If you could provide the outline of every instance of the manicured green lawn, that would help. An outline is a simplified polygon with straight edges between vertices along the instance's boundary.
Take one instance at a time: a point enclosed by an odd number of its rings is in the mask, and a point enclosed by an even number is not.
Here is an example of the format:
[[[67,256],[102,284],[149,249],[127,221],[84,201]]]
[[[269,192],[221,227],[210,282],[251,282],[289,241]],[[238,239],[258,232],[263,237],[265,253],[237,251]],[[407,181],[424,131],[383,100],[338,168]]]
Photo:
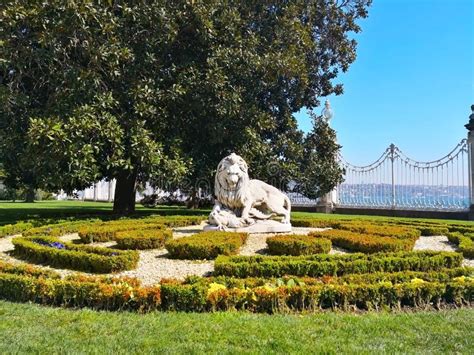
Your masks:
[[[112,215],[112,203],[102,202],[80,201],[56,201],[40,201],[32,203],[0,201],[0,225],[14,223],[20,220],[24,220],[42,218],[55,218],[76,217],[78,218],[90,216],[97,217]],[[146,208],[137,203],[136,208],[136,215],[161,214],[206,214],[210,211],[204,210],[191,210],[181,207],[175,207],[161,206],[157,208]]]
[[[43,307],[34,305],[0,302],[0,353],[7,353],[150,353],[200,353],[204,352],[219,353],[249,352],[254,353],[306,353],[315,352],[336,353],[345,352],[436,353],[474,353],[474,310],[466,309],[436,312],[401,313],[397,314],[373,313],[363,315],[328,313],[313,315],[263,315],[240,313],[191,314],[181,313],[158,313],[142,315],[129,313],[109,313],[86,310],[76,311]]]
[[[123,312],[111,313],[86,310],[69,310],[0,301],[0,353],[170,353],[238,353],[242,352],[259,353],[308,353],[312,352],[337,353],[371,352],[408,353],[474,353],[474,309],[464,309],[434,312],[398,313],[370,313],[362,314],[326,313],[311,315],[271,315],[240,313],[215,313],[205,314],[183,313],[155,313],[143,315]],[[106,216],[112,213],[111,203],[55,201],[45,201],[31,204],[23,203],[0,202],[0,225],[28,219],[97,216]],[[209,210],[189,210],[177,207],[163,207],[148,209],[137,205],[137,214],[207,214]],[[295,212],[292,216],[301,218],[306,217],[376,219],[373,215],[365,217],[336,215],[320,215]]]
[[[55,218],[68,217],[105,216],[112,215],[112,203],[102,202],[80,201],[40,201],[32,203],[0,201],[0,225],[18,222],[16,221],[39,218]],[[205,209],[199,210],[191,210],[183,207],[169,206],[162,206],[155,208],[146,208],[139,204],[136,204],[136,215],[162,214],[197,215],[206,215],[210,211]],[[313,218],[318,216],[325,219],[346,219],[350,218],[375,220],[380,219],[388,219],[392,217],[374,216],[366,216],[331,214],[322,214],[303,212],[293,212],[292,217],[302,218],[307,217]],[[447,223],[466,224],[473,223],[466,221],[416,219],[420,221],[433,221]],[[410,220],[407,218],[398,218],[401,220]]]

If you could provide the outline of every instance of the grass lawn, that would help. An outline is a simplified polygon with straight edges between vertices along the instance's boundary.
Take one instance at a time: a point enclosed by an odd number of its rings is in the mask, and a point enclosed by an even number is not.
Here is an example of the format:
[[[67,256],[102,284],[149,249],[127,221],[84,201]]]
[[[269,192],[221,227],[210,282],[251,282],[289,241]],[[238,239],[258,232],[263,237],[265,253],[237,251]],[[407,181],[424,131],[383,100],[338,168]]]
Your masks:
[[[0,225],[15,223],[20,220],[43,218],[85,217],[90,216],[96,217],[112,215],[112,203],[104,202],[78,201],[40,201],[32,203],[0,201]],[[163,214],[184,214],[188,215],[207,214],[209,210],[190,210],[182,207],[166,206],[161,206],[157,208],[146,208],[139,204],[136,205],[136,215]]]
[[[312,353],[316,352],[333,353],[349,352],[430,353],[474,353],[474,309],[463,309],[433,312],[399,313],[375,313],[355,314],[330,312],[310,315],[272,315],[241,313],[153,313],[144,315],[122,312],[112,313],[87,310],[71,310],[0,301],[0,353],[170,353],[234,353],[239,352],[262,353]],[[45,201],[31,204],[23,203],[0,202],[0,225],[28,219],[73,216],[104,216],[112,213],[112,205],[108,203],[84,202]],[[137,214],[207,214],[208,210],[191,210],[175,207],[163,207],[148,209],[137,205]],[[319,215],[325,218],[358,218],[377,219],[373,216]],[[318,215],[295,212],[292,216],[299,217]]]
[[[240,313],[189,314],[183,313],[155,313],[143,315],[128,313],[110,313],[85,310],[78,311],[50,308],[26,304],[18,304],[0,301],[0,352],[5,353],[76,353],[80,352],[95,353],[199,353],[203,352],[222,353],[248,352],[255,353],[305,353],[322,352],[329,353],[352,352],[455,353],[474,353],[474,310],[465,309],[448,311],[389,314],[385,313],[371,313],[362,315],[333,313],[310,315],[264,315]]]
[[[0,225],[12,223],[22,220],[41,218],[79,217],[94,216],[98,217],[103,216],[112,215],[112,203],[104,202],[80,201],[40,201],[32,203],[0,201]],[[156,208],[146,208],[139,204],[136,204],[136,215],[162,214],[183,215],[207,215],[210,210],[203,209],[191,210],[183,207],[171,206],[160,206]],[[331,214],[321,214],[305,212],[293,212],[292,217],[302,218],[319,216],[325,219],[355,219],[380,220],[393,219],[396,217],[374,216],[363,215],[361,216],[353,215]],[[416,219],[422,221],[433,221],[446,223],[465,224],[472,224],[472,222],[462,221],[431,219]],[[396,218],[402,220],[410,220],[407,218]]]

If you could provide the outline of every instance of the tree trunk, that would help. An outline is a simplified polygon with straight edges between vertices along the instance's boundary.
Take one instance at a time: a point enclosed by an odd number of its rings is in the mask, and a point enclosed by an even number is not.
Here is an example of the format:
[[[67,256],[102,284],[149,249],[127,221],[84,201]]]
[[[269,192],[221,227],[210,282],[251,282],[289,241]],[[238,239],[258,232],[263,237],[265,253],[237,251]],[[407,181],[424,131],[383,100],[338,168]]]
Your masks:
[[[187,203],[187,208],[191,209],[195,209],[199,208],[199,204],[200,200],[199,191],[198,189],[193,188],[191,195]]]
[[[35,189],[32,187],[28,187],[27,192],[26,190],[25,202],[30,202],[28,203],[34,202],[36,193]]]
[[[113,212],[119,214],[129,214],[135,212],[136,181],[137,175],[136,171],[135,172],[127,173],[120,174],[117,178],[116,186],[115,190]]]

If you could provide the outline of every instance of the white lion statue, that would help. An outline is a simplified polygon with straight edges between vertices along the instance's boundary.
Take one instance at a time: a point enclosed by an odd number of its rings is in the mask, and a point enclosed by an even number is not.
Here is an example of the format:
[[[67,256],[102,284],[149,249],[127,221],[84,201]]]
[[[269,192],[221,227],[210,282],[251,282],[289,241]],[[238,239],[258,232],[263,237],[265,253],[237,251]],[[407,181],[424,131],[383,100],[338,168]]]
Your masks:
[[[258,220],[267,220],[274,216],[278,216],[282,217],[281,223],[290,224],[291,203],[288,197],[278,189],[262,181],[249,178],[247,163],[238,155],[233,153],[222,159],[217,168],[215,179],[215,194],[216,198],[215,205],[209,217],[209,223],[216,226],[220,229],[233,228],[254,224]]]

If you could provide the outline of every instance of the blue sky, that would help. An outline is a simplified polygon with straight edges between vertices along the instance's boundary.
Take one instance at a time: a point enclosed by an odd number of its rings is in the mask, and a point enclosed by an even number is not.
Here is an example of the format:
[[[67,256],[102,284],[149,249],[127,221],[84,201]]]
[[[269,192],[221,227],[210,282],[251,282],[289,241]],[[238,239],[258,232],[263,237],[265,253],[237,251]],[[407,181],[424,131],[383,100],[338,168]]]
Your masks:
[[[347,72],[339,76],[336,81],[344,83],[344,94],[336,97],[329,97],[335,115],[331,124],[337,130],[339,143],[343,146],[342,152],[347,161],[357,165],[364,165],[377,159],[388,145],[393,142],[412,158],[419,160],[435,160],[447,154],[467,133],[464,127],[470,114],[470,105],[474,103],[474,0],[374,0],[367,19],[361,21],[362,32],[354,37],[358,42],[357,58]],[[311,121],[303,110],[296,115],[301,128],[306,131],[311,130]]]

